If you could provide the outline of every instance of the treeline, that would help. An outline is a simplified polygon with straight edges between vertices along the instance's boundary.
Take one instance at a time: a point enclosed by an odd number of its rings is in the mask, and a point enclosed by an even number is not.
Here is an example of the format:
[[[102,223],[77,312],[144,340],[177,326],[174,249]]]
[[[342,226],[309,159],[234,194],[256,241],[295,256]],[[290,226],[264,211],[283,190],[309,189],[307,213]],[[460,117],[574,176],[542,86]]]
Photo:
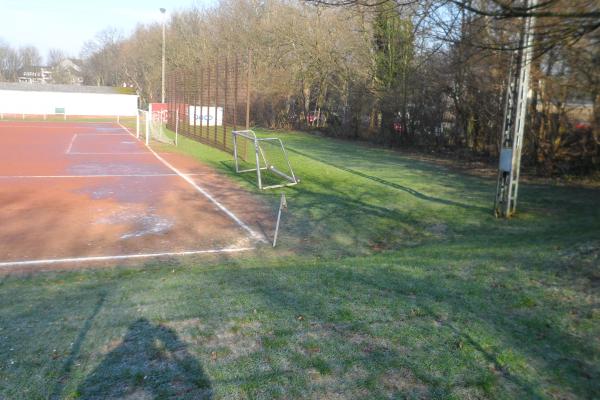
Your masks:
[[[596,1],[549,0],[536,8],[511,8],[514,2],[497,0],[441,1],[436,0],[323,3],[282,0],[221,0],[215,7],[204,9],[194,7],[173,12],[167,22],[167,69],[193,69],[197,63],[253,49],[253,119],[256,124],[272,128],[317,129],[339,137],[366,140],[397,147],[411,146],[469,156],[495,158],[498,154],[506,85],[514,49],[519,47],[518,34],[524,16],[537,15],[535,58],[532,68],[532,90],[523,160],[545,174],[584,174],[597,170],[600,164],[600,12]],[[124,81],[134,86],[147,102],[160,99],[161,25],[140,26],[128,37],[124,38],[111,31],[104,32],[86,46],[84,63],[87,83],[121,86]]]
[[[40,52],[35,46],[24,46],[16,48],[11,46],[0,39],[0,81],[11,82],[17,82],[20,74],[25,70],[31,71],[35,68],[46,67],[51,71],[51,77],[48,83],[65,84],[72,83],[75,77],[73,75],[78,72],[69,67],[61,63],[66,60],[70,60],[73,66],[79,67],[80,62],[78,59],[70,58],[61,49],[50,49],[45,59]]]
[[[24,68],[42,65],[42,57],[38,49],[33,46],[26,46],[18,48],[14,48],[0,39],[0,81],[4,81],[13,82],[17,81],[19,72]]]

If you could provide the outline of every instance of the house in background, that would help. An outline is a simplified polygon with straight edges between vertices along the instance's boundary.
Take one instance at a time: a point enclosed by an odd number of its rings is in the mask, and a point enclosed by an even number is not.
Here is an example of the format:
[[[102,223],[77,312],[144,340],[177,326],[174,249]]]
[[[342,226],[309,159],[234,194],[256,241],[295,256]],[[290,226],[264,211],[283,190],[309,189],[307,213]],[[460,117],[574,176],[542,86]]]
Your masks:
[[[50,83],[51,78],[52,74],[52,70],[50,67],[42,66],[33,66],[29,67],[25,67],[19,70],[18,75],[18,82],[25,83]]]
[[[65,59],[53,67],[45,66],[34,66],[22,68],[19,72],[18,78],[18,82],[23,83],[60,84],[81,85],[83,82],[81,67],[76,60],[69,59]]]
[[[53,68],[52,73],[53,78],[52,79],[53,83],[60,84],[82,85],[83,81],[82,71],[81,67],[75,60],[69,59],[64,59],[57,65]]]

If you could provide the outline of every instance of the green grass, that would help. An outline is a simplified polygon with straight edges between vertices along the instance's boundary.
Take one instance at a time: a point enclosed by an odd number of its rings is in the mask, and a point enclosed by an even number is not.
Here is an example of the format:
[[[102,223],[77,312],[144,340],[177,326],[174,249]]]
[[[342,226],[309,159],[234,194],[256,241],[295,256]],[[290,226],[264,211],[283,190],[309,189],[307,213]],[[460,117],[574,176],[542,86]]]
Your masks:
[[[462,174],[384,149],[297,133],[277,133],[288,147],[300,184],[284,190],[289,202],[277,251],[266,249],[245,258],[216,260],[189,258],[139,267],[0,277],[0,398],[171,398],[252,399],[297,398],[334,399],[434,398],[439,399],[600,398],[600,320],[598,283],[600,279],[600,190],[540,185],[522,185],[518,217],[510,221],[496,220],[490,213],[496,182]],[[179,151],[196,156],[252,191],[256,191],[253,175],[234,175],[231,156],[180,137]],[[276,207],[280,191],[257,193]]]

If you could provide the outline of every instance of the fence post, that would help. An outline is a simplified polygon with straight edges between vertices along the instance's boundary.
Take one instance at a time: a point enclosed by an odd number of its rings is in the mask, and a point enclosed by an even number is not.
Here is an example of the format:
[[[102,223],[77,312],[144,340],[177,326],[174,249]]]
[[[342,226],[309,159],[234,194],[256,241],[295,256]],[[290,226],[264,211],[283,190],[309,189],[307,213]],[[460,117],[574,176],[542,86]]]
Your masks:
[[[249,128],[250,116],[250,91],[251,83],[250,85],[251,79],[251,69],[252,55],[251,50],[248,50],[248,60],[247,81],[247,88],[246,99],[246,130],[250,129]]]
[[[145,144],[148,145],[149,145],[150,126],[150,119],[151,117],[149,112],[148,111],[144,111],[146,112],[146,124],[145,128],[146,132]]]
[[[179,118],[179,111],[178,108],[175,112],[175,145],[178,146],[178,136]]]
[[[214,122],[214,142],[218,147],[218,113],[219,89],[219,69],[218,58],[216,58],[214,62],[215,68],[215,94],[214,117],[215,115]]]
[[[224,149],[227,149],[227,117],[226,113],[229,111],[227,102],[228,98],[228,85],[229,73],[228,69],[229,69],[228,55],[225,59],[225,76],[224,80],[223,111],[222,121],[223,133],[223,143]]]
[[[207,65],[206,70],[207,68],[207,81],[206,110],[207,115],[211,114],[210,113],[211,83],[212,76],[211,65]],[[210,120],[211,119],[207,118],[206,123],[207,128],[206,132],[206,139],[210,141]],[[201,88],[202,92],[200,93],[204,93],[204,88]]]
[[[198,70],[195,71],[194,82],[194,93],[196,93],[196,107],[200,106],[200,137],[204,137],[204,118],[202,113],[204,112],[204,66],[200,66],[200,75],[198,75]],[[200,85],[196,85],[198,82],[198,76],[200,76]],[[198,103],[198,98],[200,99]]]
[[[233,117],[233,131],[237,130],[237,114],[238,92],[238,85],[239,63],[239,56],[237,55],[235,56],[234,79],[234,90]]]

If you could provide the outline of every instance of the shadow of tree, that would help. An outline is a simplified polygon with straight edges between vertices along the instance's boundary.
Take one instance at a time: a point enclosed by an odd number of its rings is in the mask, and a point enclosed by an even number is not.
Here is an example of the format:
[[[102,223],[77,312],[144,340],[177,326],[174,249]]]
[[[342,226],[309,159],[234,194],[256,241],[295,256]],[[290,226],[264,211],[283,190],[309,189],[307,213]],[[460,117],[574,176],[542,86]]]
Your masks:
[[[296,266],[296,275],[272,273],[255,276],[256,270],[246,270],[230,283],[253,288],[256,295],[263,298],[265,306],[285,320],[285,316],[302,316],[298,326],[289,325],[286,330],[278,326],[280,336],[276,339],[285,343],[299,340],[298,329],[309,330],[313,337],[321,337],[319,353],[334,372],[360,365],[370,372],[367,380],[376,381],[393,369],[406,368],[430,389],[430,396],[451,397],[453,390],[466,386],[495,391],[519,394],[526,398],[547,398],[543,381],[528,372],[526,368],[517,367],[501,359],[513,351],[523,357],[525,364],[543,365],[543,377],[549,381],[560,381],[564,388],[576,394],[597,393],[598,387],[593,383],[600,373],[585,355],[595,353],[593,347],[565,331],[563,327],[553,323],[553,313],[565,307],[559,300],[544,297],[534,286],[508,289],[496,288],[486,280],[459,277],[442,267],[439,274],[433,271],[416,276],[409,270],[381,267],[376,263],[363,267],[331,267],[316,270]],[[486,254],[468,255],[449,247],[445,253],[453,261],[465,264],[476,258],[475,265],[484,265],[489,259]],[[525,295],[544,300],[544,304],[528,311],[518,307],[518,299]],[[444,352],[453,354],[463,366],[454,370],[444,364]],[[407,331],[416,337],[423,334],[428,340],[426,348],[415,346],[411,338],[404,336]],[[335,358],[327,357],[327,346],[342,342],[345,350],[335,349]],[[397,344],[389,340],[389,326],[394,326]],[[486,342],[474,332],[480,331],[493,338],[491,342]],[[461,350],[463,344],[473,349],[474,357]],[[536,256],[532,256],[523,265],[536,265]],[[469,301],[464,300],[465,293],[469,293]],[[404,261],[413,264],[410,256]],[[447,380],[439,377],[452,374]],[[376,326],[386,328],[378,332]],[[314,353],[304,358],[315,358]],[[367,308],[369,313],[359,313]],[[563,382],[563,376],[571,376]]]
[[[475,206],[462,203],[447,199],[439,198],[422,193],[409,187],[392,182],[372,175],[366,174],[356,170],[336,164],[326,160],[316,157],[310,155],[292,148],[288,147],[288,151],[325,164],[363,178],[373,181],[391,188],[403,191],[419,199],[433,202],[445,205],[460,207],[465,209],[474,210],[485,212],[490,210],[481,207]]]
[[[188,352],[186,344],[180,340],[173,330],[161,325],[154,325],[144,318],[140,318],[129,326],[128,332],[123,339],[86,378],[80,385],[77,391],[80,399],[114,399],[119,398],[154,399],[212,399],[211,383],[197,360]]]

